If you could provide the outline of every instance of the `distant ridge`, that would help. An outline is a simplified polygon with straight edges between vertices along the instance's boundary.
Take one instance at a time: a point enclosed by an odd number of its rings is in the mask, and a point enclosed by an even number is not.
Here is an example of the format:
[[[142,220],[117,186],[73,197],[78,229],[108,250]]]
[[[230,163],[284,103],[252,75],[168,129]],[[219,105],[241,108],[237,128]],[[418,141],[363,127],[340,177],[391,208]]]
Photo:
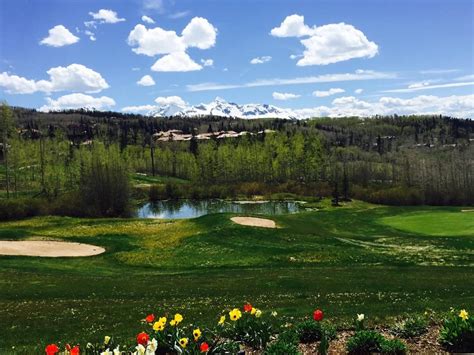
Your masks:
[[[217,96],[213,101],[207,104],[202,103],[194,106],[170,104],[161,106],[154,110],[152,110],[146,115],[157,117],[166,117],[173,116],[188,117],[209,116],[230,117],[250,119],[265,118],[273,118],[296,119],[305,118],[300,116],[291,110],[277,107],[272,105],[264,104],[247,104],[241,105],[229,102]]]

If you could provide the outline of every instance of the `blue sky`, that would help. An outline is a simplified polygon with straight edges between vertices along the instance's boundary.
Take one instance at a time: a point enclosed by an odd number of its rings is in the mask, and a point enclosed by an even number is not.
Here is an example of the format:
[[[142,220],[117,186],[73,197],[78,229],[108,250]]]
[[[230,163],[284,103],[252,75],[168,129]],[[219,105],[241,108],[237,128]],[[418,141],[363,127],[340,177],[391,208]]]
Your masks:
[[[86,106],[107,109],[145,112],[154,106],[169,103],[180,105],[206,103],[218,96],[236,103],[267,103],[316,115],[437,112],[466,117],[474,114],[474,95],[473,2],[469,0],[350,1],[248,0],[127,0],[2,0],[0,4],[0,97],[13,105],[46,109]],[[152,76],[141,81],[153,85],[145,86],[136,83],[146,75]]]

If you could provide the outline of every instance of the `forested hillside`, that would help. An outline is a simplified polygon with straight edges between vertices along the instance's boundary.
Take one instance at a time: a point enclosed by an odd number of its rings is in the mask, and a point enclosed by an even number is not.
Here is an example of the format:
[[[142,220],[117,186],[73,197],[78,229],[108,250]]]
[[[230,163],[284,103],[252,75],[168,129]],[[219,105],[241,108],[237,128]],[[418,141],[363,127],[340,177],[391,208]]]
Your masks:
[[[105,164],[111,172],[117,165],[122,172],[181,178],[191,183],[165,187],[158,195],[164,197],[229,197],[238,194],[264,194],[285,192],[314,197],[332,196],[336,201],[353,197],[373,202],[392,204],[459,204],[474,204],[474,121],[440,116],[427,116],[356,118],[318,118],[301,121],[274,119],[248,120],[212,117],[190,118],[156,118],[110,112],[71,111],[51,113],[43,113],[14,107],[11,111],[10,129],[4,123],[2,137],[8,148],[7,160],[2,143],[0,160],[2,164],[0,188],[8,197],[39,196],[54,200],[64,194],[84,188],[86,172]],[[174,140],[170,130],[179,130],[188,140]],[[198,139],[203,133],[226,131],[224,135],[217,134]],[[164,141],[157,139],[167,133],[171,138]]]

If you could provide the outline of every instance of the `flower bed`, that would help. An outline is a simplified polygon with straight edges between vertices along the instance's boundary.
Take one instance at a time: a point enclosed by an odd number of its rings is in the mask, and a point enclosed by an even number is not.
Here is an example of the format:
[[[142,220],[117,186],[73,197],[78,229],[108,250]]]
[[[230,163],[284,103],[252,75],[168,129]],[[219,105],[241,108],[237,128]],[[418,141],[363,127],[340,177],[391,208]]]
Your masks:
[[[215,327],[202,327],[184,322],[184,317],[178,313],[171,316],[167,314],[157,316],[150,314],[143,319],[144,330],[136,335],[136,344],[120,345],[110,336],[105,336],[101,344],[67,345],[61,349],[55,344],[50,344],[45,347],[46,355],[77,355],[82,354],[105,355],[198,354],[243,354],[248,353],[274,355],[345,353],[352,354],[405,354],[410,349],[407,345],[431,332],[429,322],[433,320],[433,315],[427,312],[422,316],[408,316],[388,330],[368,329],[365,324],[366,318],[364,314],[356,314],[352,330],[337,332],[333,324],[325,318],[324,312],[318,309],[313,312],[312,317],[301,322],[291,323],[278,316],[277,312],[264,312],[247,303],[241,309],[235,308],[218,316]],[[435,340],[439,349],[456,352],[474,352],[474,320],[465,309],[457,311],[453,309],[443,319]],[[329,349],[333,343],[333,350]]]

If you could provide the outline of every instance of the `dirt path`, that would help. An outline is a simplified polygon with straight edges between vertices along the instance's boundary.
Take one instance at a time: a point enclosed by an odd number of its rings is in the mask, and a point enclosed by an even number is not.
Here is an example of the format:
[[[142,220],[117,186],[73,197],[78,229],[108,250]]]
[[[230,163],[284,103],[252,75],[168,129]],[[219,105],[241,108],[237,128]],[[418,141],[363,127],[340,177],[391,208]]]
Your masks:
[[[97,255],[106,252],[104,248],[92,245],[80,243],[57,241],[0,241],[0,255],[21,256],[59,257],[79,257]]]
[[[233,222],[241,225],[258,227],[271,228],[277,228],[276,223],[272,220],[260,218],[250,217],[232,217],[231,219]]]

